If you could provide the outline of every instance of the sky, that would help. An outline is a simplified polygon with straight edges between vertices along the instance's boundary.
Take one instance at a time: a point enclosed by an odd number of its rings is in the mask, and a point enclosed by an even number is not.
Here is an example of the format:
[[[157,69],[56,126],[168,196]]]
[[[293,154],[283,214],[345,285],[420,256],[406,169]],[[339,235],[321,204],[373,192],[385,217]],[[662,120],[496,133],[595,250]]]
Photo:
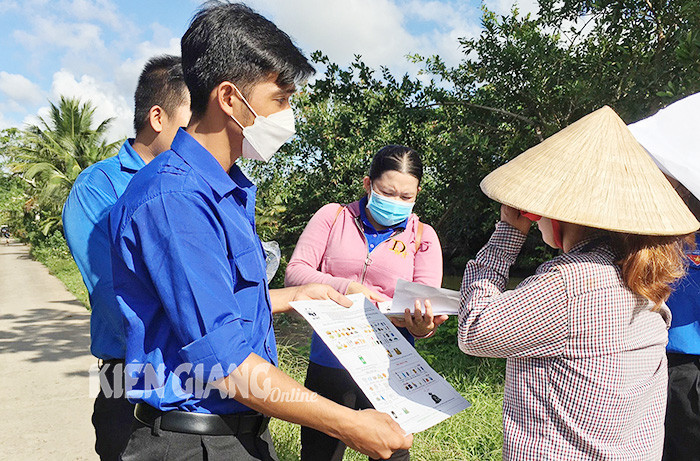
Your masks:
[[[150,57],[165,53],[180,55],[179,41],[191,18],[202,2],[198,0],[0,0],[0,129],[14,126],[21,128],[47,114],[50,101],[55,102],[62,95],[90,101],[96,106],[95,121],[115,118],[107,135],[110,141],[133,135],[133,95],[141,68]],[[319,49],[340,66],[347,66],[358,53],[370,67],[386,66],[396,75],[417,75],[419,67],[406,59],[406,54],[439,55],[450,65],[458,64],[462,56],[458,38],[479,36],[481,25],[481,0],[247,0],[247,4],[274,22],[291,37],[307,56]],[[483,0],[487,7],[500,14],[507,14],[516,2],[521,13],[536,12],[536,0]]]

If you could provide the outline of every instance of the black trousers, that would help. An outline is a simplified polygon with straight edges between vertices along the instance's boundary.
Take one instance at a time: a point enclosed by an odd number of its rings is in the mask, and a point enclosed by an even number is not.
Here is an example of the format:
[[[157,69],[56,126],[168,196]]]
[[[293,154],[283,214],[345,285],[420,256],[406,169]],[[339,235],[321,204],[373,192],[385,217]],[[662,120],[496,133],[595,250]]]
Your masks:
[[[92,423],[95,429],[96,439],[95,449],[102,461],[117,461],[126,445],[131,433],[132,426],[135,420],[134,416],[134,406],[126,399],[124,391],[124,362],[110,361],[103,364],[100,369],[100,373],[104,375],[108,389],[102,386],[94,404]],[[105,396],[105,389],[110,396]]]
[[[668,353],[669,377],[668,400],[665,427],[664,461],[700,461],[700,356],[696,355],[674,354]]]
[[[307,371],[305,386],[320,395],[342,405],[355,409],[366,409],[374,407],[346,370],[327,367],[310,362]],[[341,461],[346,447],[344,443],[319,431],[306,427],[301,427],[301,442],[302,446],[301,461]],[[391,460],[399,461],[408,461],[410,457],[408,450],[399,450],[392,455]]]
[[[248,461],[253,460],[278,461],[268,428],[260,434],[247,433],[238,436],[228,435],[209,436],[181,433],[161,430],[157,422],[152,428],[136,420],[126,448],[120,459],[124,461],[159,461],[163,460],[174,461]]]

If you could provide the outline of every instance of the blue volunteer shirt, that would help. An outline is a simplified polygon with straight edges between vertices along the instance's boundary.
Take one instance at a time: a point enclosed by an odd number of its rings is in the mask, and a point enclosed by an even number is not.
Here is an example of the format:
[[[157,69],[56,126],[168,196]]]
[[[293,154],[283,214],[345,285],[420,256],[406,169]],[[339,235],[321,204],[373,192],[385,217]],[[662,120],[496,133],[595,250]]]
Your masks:
[[[408,219],[407,219],[396,225],[382,230],[376,230],[367,217],[366,211],[367,197],[363,197],[359,202],[360,212],[360,216],[363,226],[363,231],[367,244],[370,253],[380,244],[387,240],[394,234],[405,230]],[[314,331],[312,338],[309,360],[317,364],[328,367],[337,369],[344,368],[340,362],[319,336]],[[415,341],[413,337],[406,328],[398,328],[405,338],[413,345]]]
[[[278,363],[263,250],[255,229],[254,213],[256,188],[234,164],[228,174],[211,154],[182,129],[177,133],[170,150],[161,154],[136,175],[110,214],[114,288],[120,308],[126,319],[127,398],[134,402],[144,402],[163,411],[175,409],[200,413],[229,414],[250,410],[246,406],[219,393],[210,383],[231,373],[253,352],[273,364]]]
[[[667,304],[672,313],[672,323],[668,332],[669,340],[667,348],[668,352],[696,355],[700,355],[700,247],[688,254],[689,265],[687,274],[677,282]],[[696,236],[696,243],[700,246],[700,232]]]
[[[115,297],[112,280],[112,271],[108,233],[108,214],[133,177],[146,164],[132,147],[133,138],[125,142],[116,156],[98,162],[85,169],[77,178],[64,205],[62,215],[65,236],[72,255],[80,271],[89,294],[91,309],[91,354],[104,360],[125,358],[124,323]]]

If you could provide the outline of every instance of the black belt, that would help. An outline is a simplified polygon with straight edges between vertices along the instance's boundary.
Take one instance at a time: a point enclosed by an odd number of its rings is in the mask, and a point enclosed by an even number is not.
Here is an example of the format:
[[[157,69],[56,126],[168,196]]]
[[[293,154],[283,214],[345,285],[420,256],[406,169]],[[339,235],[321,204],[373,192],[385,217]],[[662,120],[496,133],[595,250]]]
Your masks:
[[[700,364],[700,355],[696,355],[688,354],[677,353],[667,352],[668,364],[671,367],[682,365],[693,362]]]
[[[105,366],[113,366],[119,364],[125,365],[125,360],[123,359],[108,359],[106,360],[102,359],[98,359],[98,367],[100,370]]]
[[[270,418],[254,411],[228,415],[219,415],[189,412],[174,410],[164,412],[144,403],[138,403],[135,408],[134,415],[137,420],[150,427],[154,426],[160,417],[159,429],[167,431],[201,435],[225,435],[262,434],[267,428]]]

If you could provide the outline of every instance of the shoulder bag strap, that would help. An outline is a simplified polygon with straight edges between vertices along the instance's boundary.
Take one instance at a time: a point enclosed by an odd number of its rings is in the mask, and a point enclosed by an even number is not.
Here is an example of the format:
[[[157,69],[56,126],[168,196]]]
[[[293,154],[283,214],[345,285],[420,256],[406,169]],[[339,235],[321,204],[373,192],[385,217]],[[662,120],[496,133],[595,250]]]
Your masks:
[[[421,243],[424,226],[424,224],[423,223],[419,221],[418,224],[415,241],[415,252],[417,253],[419,250]]]

